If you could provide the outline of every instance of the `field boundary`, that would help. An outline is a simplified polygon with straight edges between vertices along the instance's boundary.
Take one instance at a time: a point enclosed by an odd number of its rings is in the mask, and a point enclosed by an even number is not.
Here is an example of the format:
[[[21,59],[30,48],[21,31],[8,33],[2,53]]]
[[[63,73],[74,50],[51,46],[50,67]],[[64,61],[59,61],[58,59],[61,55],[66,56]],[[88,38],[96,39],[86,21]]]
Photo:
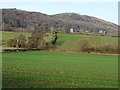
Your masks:
[[[2,49],[2,52],[10,52],[23,51],[34,51],[43,50],[45,49],[38,49],[34,48],[30,49],[26,48],[11,48],[13,49],[9,48],[5,48],[7,49]]]
[[[89,52],[82,52],[75,50],[64,50],[60,49],[59,51],[59,49],[55,51],[61,52],[65,52],[74,53],[87,54],[95,54],[108,55],[114,55],[118,56],[120,54],[116,54],[106,53],[101,53]]]
[[[5,48],[4,50],[3,48],[1,52],[4,52],[2,53],[7,52],[16,52],[29,51],[37,51],[46,50],[44,49],[38,49],[34,48],[30,49],[26,48]],[[73,50],[58,50],[56,49],[55,51],[61,52],[74,53],[87,54],[95,54],[99,55],[97,54],[102,55],[113,55],[118,56],[120,54],[116,54],[104,53],[99,53],[91,52],[85,53],[87,52],[81,52]],[[52,51],[54,50],[49,50]]]

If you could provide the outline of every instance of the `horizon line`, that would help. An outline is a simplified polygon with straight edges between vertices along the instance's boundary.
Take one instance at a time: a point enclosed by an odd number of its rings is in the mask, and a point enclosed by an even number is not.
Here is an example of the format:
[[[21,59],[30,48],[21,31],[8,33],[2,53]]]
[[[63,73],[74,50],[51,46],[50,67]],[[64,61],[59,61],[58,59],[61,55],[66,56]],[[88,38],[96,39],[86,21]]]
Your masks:
[[[51,14],[45,13],[39,11],[35,11],[31,10],[32,11],[23,9],[17,8],[1,8],[4,9],[14,9],[23,11],[30,12],[41,13],[47,15],[51,15],[49,16],[60,14],[71,13],[80,15],[87,16],[95,18],[100,19],[104,21],[112,23],[119,26],[119,24],[114,22],[112,22],[108,20],[102,19],[102,18],[91,15],[84,14],[76,12],[63,12]]]

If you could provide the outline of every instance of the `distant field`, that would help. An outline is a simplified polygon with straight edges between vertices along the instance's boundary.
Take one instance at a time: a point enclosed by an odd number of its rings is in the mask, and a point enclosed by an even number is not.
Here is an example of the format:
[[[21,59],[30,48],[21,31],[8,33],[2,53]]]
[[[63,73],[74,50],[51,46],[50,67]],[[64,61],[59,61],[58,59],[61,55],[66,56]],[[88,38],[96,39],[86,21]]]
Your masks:
[[[36,87],[43,88],[95,88],[117,88],[118,82],[118,58],[117,56],[107,55],[88,54],[72,53],[53,52],[43,51],[31,51],[27,52],[21,52],[7,53],[3,53],[3,66],[2,70],[3,78],[3,88],[16,88],[20,87],[29,88],[38,88]]]
[[[78,51],[78,48],[77,47],[80,40],[85,39],[89,40],[89,41],[93,42],[94,47],[97,47],[111,43],[110,44],[116,43],[115,44],[119,43],[118,42],[118,38],[107,36],[97,36],[93,35],[95,36],[91,35],[87,35],[75,34],[58,34],[58,38],[56,46],[58,49],[59,50],[69,50]],[[26,38],[30,36],[31,35],[30,33],[20,32],[2,32],[2,38],[3,42],[4,44],[5,43],[4,45],[3,43],[3,49],[4,48],[8,47],[6,44],[6,41],[8,41],[8,40],[18,36],[18,35],[22,34],[26,36]]]
[[[6,40],[12,39],[20,35],[21,34],[26,35],[24,36],[28,37],[32,34],[26,32],[0,32],[1,33],[2,33],[2,40],[4,41],[8,41]]]
[[[103,45],[116,43],[117,45],[118,43],[118,38],[107,36],[102,36],[88,35],[73,34],[62,34],[58,35],[59,37],[58,36],[58,41],[57,46],[58,44],[59,49],[68,50],[73,50],[77,51],[78,50],[77,45],[78,47],[78,42],[83,39],[86,39],[92,42],[93,42],[94,47],[98,47]],[[59,46],[59,42],[63,42],[60,44]]]
[[[32,34],[24,32],[0,32],[0,35],[2,33],[2,43],[3,43],[2,47],[5,48],[11,48],[7,46],[6,43],[9,39],[12,39],[20,35],[21,34],[25,35],[26,37],[26,38],[30,36]]]

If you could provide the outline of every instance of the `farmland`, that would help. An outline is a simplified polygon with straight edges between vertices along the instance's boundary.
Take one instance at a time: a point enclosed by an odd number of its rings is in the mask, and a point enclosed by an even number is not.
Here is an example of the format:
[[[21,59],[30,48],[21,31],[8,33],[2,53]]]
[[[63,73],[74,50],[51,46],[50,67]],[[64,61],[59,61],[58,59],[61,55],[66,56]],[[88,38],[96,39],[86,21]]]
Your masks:
[[[79,50],[79,45],[78,47],[80,40],[84,40],[85,39],[91,42],[93,48],[94,47],[98,48],[100,47],[108,45],[112,45],[112,47],[116,47],[115,48],[119,46],[117,46],[118,44],[118,38],[107,36],[103,36],[89,35],[73,34],[58,34],[58,40],[56,44],[57,50],[61,51],[60,50],[73,51],[77,52],[81,50]],[[21,34],[25,35],[26,37],[26,38],[30,36],[31,35],[30,33],[20,32],[0,32],[1,33],[2,33],[3,48],[8,48],[7,44],[5,43],[10,39],[12,39],[16,37]],[[45,38],[48,39],[50,38]]]
[[[79,44],[80,40],[87,40],[92,43],[92,46],[98,48],[96,47],[100,48],[99,47],[111,44],[115,44],[118,45],[118,38],[107,36],[101,36],[91,35],[87,35],[73,34],[60,34],[58,38],[60,38],[58,40],[58,44],[57,44],[59,49],[64,50],[75,51],[79,51],[78,46],[80,43]],[[59,42],[63,42],[60,44],[59,46]]]
[[[20,35],[21,34],[25,35],[26,37],[26,38],[30,36],[30,33],[20,32],[0,32],[1,35],[2,33],[2,44],[3,42],[2,48],[11,48],[6,45],[8,44],[6,44],[9,39],[12,39]]]
[[[13,90],[18,89],[40,89],[46,88],[51,89],[76,88],[81,89],[85,88],[89,89],[112,89],[114,90],[119,89],[119,80],[118,59],[120,50],[118,42],[120,39],[119,34],[120,34],[118,29],[120,25],[118,25],[114,19],[116,14],[114,9],[117,4],[113,3],[87,3],[83,3],[79,4],[79,3],[60,2],[40,3],[36,3],[35,1],[31,1],[27,3],[17,2],[9,2],[10,3],[3,2],[2,9],[1,17],[0,46],[0,52],[1,60],[0,64],[1,68],[0,78],[2,82],[0,82],[0,86],[4,89],[9,89]],[[15,6],[19,7],[18,10]]]
[[[80,40],[86,39],[87,40],[92,42],[93,47],[99,47],[103,45],[103,46],[109,44],[117,44],[118,40],[118,38],[107,36],[86,35],[78,34],[58,34],[58,38],[57,42],[55,46],[57,50],[36,51],[15,52],[4,52],[2,55],[2,66],[3,84],[3,88],[22,88],[20,87],[27,88],[117,88],[118,86],[118,56],[116,55],[94,54],[84,54],[80,52],[78,47]],[[17,32],[0,32],[1,33],[2,33],[3,49],[6,48],[12,48],[7,46],[6,42],[10,39],[14,38],[21,34],[25,35],[27,39],[30,35],[30,33]],[[48,39],[50,38],[45,38]]]
[[[5,87],[12,88],[17,88],[21,87],[32,88],[84,88],[95,88],[93,87],[102,88],[117,88],[118,82],[118,60],[117,56],[111,55],[106,55],[90,54],[70,53],[58,52],[38,51],[30,51],[26,52],[21,52],[7,53],[3,53],[3,69],[2,67],[3,73],[3,88],[7,88]]]

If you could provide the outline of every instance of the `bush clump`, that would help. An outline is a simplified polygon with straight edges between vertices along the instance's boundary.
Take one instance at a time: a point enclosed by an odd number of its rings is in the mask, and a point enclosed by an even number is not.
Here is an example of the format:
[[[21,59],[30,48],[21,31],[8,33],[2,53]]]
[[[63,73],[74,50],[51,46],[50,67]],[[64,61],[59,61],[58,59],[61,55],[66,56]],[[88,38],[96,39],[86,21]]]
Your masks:
[[[20,34],[18,37],[11,39],[7,41],[7,45],[10,47],[23,48],[27,47],[26,46],[26,37],[24,35]]]
[[[118,51],[118,45],[117,43],[105,43],[99,44],[101,43],[93,40],[94,41],[92,41],[88,39],[83,39],[79,41],[77,45],[78,50],[82,52],[86,52],[89,53],[93,52],[98,53],[109,53],[114,54],[112,53],[117,54],[119,53],[117,52],[120,51],[119,49]]]

